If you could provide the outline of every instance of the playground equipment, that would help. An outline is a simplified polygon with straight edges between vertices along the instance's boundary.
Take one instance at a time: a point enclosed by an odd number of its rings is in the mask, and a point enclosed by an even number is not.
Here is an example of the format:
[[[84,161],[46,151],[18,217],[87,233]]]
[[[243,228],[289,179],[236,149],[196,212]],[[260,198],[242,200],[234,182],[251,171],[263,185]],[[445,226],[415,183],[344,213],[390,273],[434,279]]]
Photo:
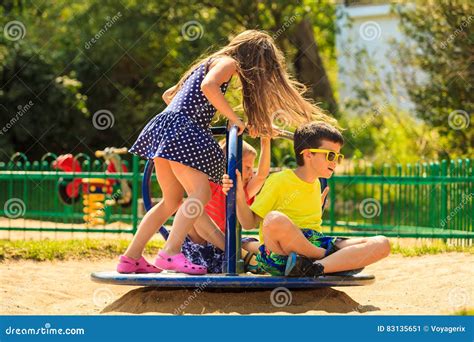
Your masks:
[[[131,205],[132,192],[130,183],[126,180],[122,179],[118,180],[111,178],[104,179],[100,178],[65,178],[61,177],[58,181],[58,194],[64,204],[71,205],[78,201],[80,195],[82,194],[84,209],[84,220],[87,226],[95,226],[105,224],[105,215],[104,208],[107,206],[119,205],[125,208]],[[97,158],[104,158],[106,163],[106,174],[111,174],[120,172],[128,172],[127,168],[121,161],[120,155],[128,152],[127,148],[122,148],[108,147],[103,150],[99,150],[94,153]],[[72,154],[66,154],[58,157],[52,164],[53,168],[72,173],[82,172],[81,166]]]
[[[86,226],[90,226],[105,225],[105,220],[104,218],[105,214],[104,210],[105,206],[104,202],[105,200],[106,186],[106,180],[98,178],[92,178],[90,179],[82,179],[83,191],[83,203],[84,207],[83,212],[86,214],[83,216]]]
[[[127,168],[121,161],[120,155],[128,152],[128,148],[120,148],[108,147],[101,151],[100,150],[95,152],[95,156],[99,158],[101,157],[105,159],[107,167],[106,173],[117,173],[119,169],[123,172],[128,172]],[[131,184],[127,181],[123,179],[119,180],[111,179],[107,181],[109,181],[112,187],[116,186],[118,195],[113,196],[106,201],[106,205],[110,206],[118,204],[125,208],[130,206],[132,197]],[[115,189],[111,189],[112,192]]]
[[[96,282],[119,285],[149,286],[182,288],[184,287],[249,289],[254,288],[265,288],[269,289],[281,287],[292,288],[311,288],[345,286],[358,286],[372,284],[375,280],[374,275],[355,274],[351,271],[347,272],[340,272],[336,275],[326,275],[315,278],[303,277],[297,277],[293,278],[281,276],[259,275],[250,275],[243,272],[243,262],[240,254],[241,248],[241,229],[237,226],[236,207],[236,192],[235,187],[229,191],[226,201],[226,242],[225,249],[226,259],[222,274],[209,274],[198,276],[166,272],[155,274],[121,274],[117,272],[96,272],[91,274],[91,279]],[[227,173],[236,185],[236,167],[241,171],[242,148],[242,137],[237,135],[238,129],[234,125],[228,133],[225,127],[217,127],[212,129],[213,135],[226,135],[227,143],[227,154],[228,158]],[[150,193],[150,186],[154,165],[151,159],[145,166],[142,188],[144,205],[147,211],[151,209],[152,205]],[[158,232],[167,240],[169,234],[166,228],[162,226]],[[292,139],[291,133],[282,131],[280,135],[285,138]],[[322,181],[322,190],[327,185]]]

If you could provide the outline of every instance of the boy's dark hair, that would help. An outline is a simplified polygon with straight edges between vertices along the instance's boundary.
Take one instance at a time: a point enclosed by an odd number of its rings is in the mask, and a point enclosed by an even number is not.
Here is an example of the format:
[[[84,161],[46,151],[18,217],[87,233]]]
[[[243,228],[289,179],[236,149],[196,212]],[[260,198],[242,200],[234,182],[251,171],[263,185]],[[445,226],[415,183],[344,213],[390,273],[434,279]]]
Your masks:
[[[344,138],[339,130],[330,124],[323,122],[310,122],[297,128],[294,135],[294,149],[297,163],[300,167],[304,165],[304,160],[303,155],[300,154],[303,150],[311,148],[319,148],[324,140],[344,145]]]

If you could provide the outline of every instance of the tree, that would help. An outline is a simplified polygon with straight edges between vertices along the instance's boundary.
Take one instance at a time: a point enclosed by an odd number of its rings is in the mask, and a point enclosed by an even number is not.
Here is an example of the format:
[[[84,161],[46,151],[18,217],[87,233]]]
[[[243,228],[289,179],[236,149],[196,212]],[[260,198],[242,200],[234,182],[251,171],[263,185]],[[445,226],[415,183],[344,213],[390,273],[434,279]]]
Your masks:
[[[474,70],[473,66],[474,54],[474,15],[474,5],[473,1],[453,0],[439,0],[441,1],[417,2],[415,6],[407,5],[395,7],[401,19],[401,30],[411,40],[407,43],[398,43],[401,73],[410,97],[416,108],[416,114],[440,135],[443,149],[440,153],[441,157],[450,157],[472,156],[474,152],[474,132],[472,118],[472,114],[474,107],[473,95],[474,91]],[[422,77],[416,77],[416,70],[420,70],[424,73]]]
[[[85,103],[86,99],[80,92],[81,84],[71,75],[64,74],[57,76],[53,62],[47,53],[38,53],[35,44],[27,42],[23,38],[27,33],[25,24],[17,20],[17,13],[2,13],[1,28],[5,28],[0,38],[0,80],[1,84],[0,97],[0,154],[2,160],[7,160],[16,151],[28,152],[33,155],[39,156],[51,151],[61,151],[69,147],[67,136],[72,144],[71,127],[76,127],[76,134],[81,137],[84,133],[81,129],[87,122],[88,111]],[[14,7],[7,7],[12,11]]]
[[[3,146],[10,146],[7,151],[28,150],[30,158],[38,158],[48,150],[58,153],[88,153],[106,146],[130,146],[148,120],[165,108],[165,104],[161,98],[162,93],[176,82],[193,61],[202,54],[227,43],[230,36],[246,29],[264,29],[270,33],[286,54],[290,69],[313,90],[308,95],[332,111],[334,107],[324,87],[330,83],[304,77],[324,68],[323,63],[334,69],[334,6],[327,1],[305,1],[298,3],[288,0],[259,2],[247,0],[178,1],[86,0],[75,2],[64,0],[38,2],[27,0],[12,0],[1,3],[0,10],[3,15],[0,24],[2,28],[11,21],[19,21],[26,27],[26,35],[18,41],[1,41],[0,46],[3,79],[0,96],[1,103],[13,108],[24,100],[18,93],[10,91],[10,86],[28,95],[29,88],[39,95],[38,103],[42,102],[41,119],[33,125],[31,141],[20,143],[16,135],[5,134],[2,138],[7,140]],[[319,58],[311,60],[317,64],[301,63],[303,47],[295,45],[295,40],[290,38],[300,21],[308,22],[307,36],[313,35]],[[113,123],[108,129],[99,130],[92,124],[95,114],[108,112]],[[20,61],[22,71],[29,77],[14,78],[6,84]],[[62,128],[51,123],[59,118],[69,118]],[[187,37],[186,27],[191,25],[197,37]],[[48,139],[41,138],[42,145],[32,143],[47,131]],[[228,96],[237,103],[239,99],[237,93],[231,91]],[[1,121],[7,121],[13,112],[10,107]],[[50,83],[50,88],[41,92]]]
[[[319,47],[315,40],[311,23],[308,19],[303,19],[297,26],[292,36],[295,46],[297,46],[297,54],[294,62],[298,79],[303,83],[309,86],[311,91],[311,97],[318,101],[322,101],[325,108],[335,115],[338,115],[338,108],[325,67],[319,52]]]

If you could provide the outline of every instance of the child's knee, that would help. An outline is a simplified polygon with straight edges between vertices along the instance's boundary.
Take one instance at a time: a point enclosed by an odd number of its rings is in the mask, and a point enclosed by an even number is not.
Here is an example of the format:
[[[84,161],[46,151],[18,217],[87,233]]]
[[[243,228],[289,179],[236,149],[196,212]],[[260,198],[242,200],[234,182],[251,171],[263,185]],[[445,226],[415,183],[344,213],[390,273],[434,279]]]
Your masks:
[[[287,230],[286,228],[292,225],[291,220],[285,215],[280,212],[276,211],[270,211],[265,217],[263,221],[262,229],[264,237],[268,237],[277,238],[282,234],[284,234]]]
[[[211,191],[209,186],[202,186],[197,189],[193,192],[189,194],[189,197],[191,197],[199,201],[203,206],[207,204],[211,199],[212,196]]]
[[[278,211],[271,211],[264,217],[263,224],[263,228],[268,227],[271,229],[276,227],[280,227],[287,224],[291,222],[287,216],[282,213]]]
[[[387,257],[390,253],[391,248],[390,243],[387,237],[380,235],[372,238],[374,241],[377,253],[379,254],[380,258],[384,258]]]

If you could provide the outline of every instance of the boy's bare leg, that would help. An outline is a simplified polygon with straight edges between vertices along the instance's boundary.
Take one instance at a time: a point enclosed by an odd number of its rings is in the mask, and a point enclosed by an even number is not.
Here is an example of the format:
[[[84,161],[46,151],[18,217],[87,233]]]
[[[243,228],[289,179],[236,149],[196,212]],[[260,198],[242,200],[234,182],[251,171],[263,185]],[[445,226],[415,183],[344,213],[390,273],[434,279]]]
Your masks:
[[[195,228],[196,224],[189,230],[188,235],[188,236],[192,241],[193,242],[199,244],[204,245],[207,241],[200,236]]]
[[[225,250],[225,236],[224,234],[210,217],[204,212],[196,221],[193,227],[188,234],[194,242],[204,244],[206,241],[212,244],[221,250]]]
[[[335,244],[336,246],[341,249],[325,258],[318,261],[324,268],[324,273],[330,273],[350,270],[364,267],[380,260],[388,256],[390,252],[390,245],[388,239],[383,236],[377,236],[373,237],[343,240]]]
[[[211,243],[218,248],[224,251],[225,249],[225,237],[224,233],[220,230],[211,218],[207,215],[203,214],[196,222],[188,233],[188,234],[192,241],[199,244],[203,244],[207,242]],[[242,248],[249,252],[257,254],[260,243],[257,241],[250,241],[242,244]]]
[[[324,256],[325,249],[317,247],[310,243],[303,234],[301,230],[283,213],[276,211],[272,211],[265,216],[263,223],[263,235],[265,246],[273,252],[282,255],[288,255],[292,252],[311,258],[320,259]]]
[[[268,213],[264,220],[263,227],[264,242],[267,248],[275,253],[283,255],[288,255],[292,252],[314,259],[319,259],[318,262],[324,266],[324,273],[330,273],[344,271],[364,267],[388,256],[390,252],[390,245],[388,239],[383,236],[351,239],[340,241],[335,245],[341,249],[325,258],[323,258],[326,249],[316,247],[309,242],[302,233],[300,229],[285,215],[276,211]]]
[[[242,244],[242,248],[251,253],[258,254],[259,252],[259,250],[260,242],[256,241],[250,241]]]
[[[348,239],[340,240],[337,243],[336,241],[336,246],[340,249],[350,246],[359,244],[367,242],[367,238],[346,238]]]

